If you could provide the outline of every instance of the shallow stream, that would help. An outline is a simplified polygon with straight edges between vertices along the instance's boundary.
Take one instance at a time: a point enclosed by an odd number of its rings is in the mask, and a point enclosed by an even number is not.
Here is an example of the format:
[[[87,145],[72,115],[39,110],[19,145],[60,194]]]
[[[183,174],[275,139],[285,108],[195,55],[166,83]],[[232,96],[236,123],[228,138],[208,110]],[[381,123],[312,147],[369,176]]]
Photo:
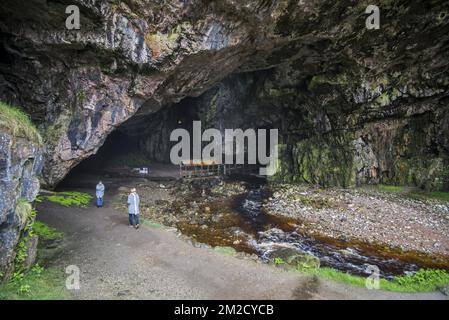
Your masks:
[[[219,213],[220,219],[214,220],[200,224],[193,224],[189,222],[180,222],[177,227],[185,234],[190,236],[198,242],[204,243],[214,246],[230,246],[239,251],[256,254],[262,259],[267,261],[271,251],[285,247],[308,253],[320,259],[321,266],[326,266],[353,274],[360,275],[366,274],[368,266],[373,265],[378,267],[382,277],[389,278],[398,275],[413,273],[422,267],[437,268],[449,268],[434,257],[412,252],[405,253],[398,249],[363,242],[355,240],[337,239],[309,235],[300,227],[304,222],[294,219],[270,215],[263,211],[262,203],[269,195],[262,179],[246,179],[247,192],[229,198],[212,201],[207,203],[207,208],[214,214]]]

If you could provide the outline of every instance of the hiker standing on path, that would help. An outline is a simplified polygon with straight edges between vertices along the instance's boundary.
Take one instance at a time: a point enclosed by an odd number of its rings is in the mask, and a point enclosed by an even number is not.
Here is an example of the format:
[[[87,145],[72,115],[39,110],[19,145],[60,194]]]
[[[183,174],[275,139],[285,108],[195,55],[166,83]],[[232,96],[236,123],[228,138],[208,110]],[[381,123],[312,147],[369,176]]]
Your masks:
[[[130,195],[129,193],[127,204],[128,202],[129,220],[129,224],[130,226],[134,226],[135,230],[139,228],[139,216],[138,218],[139,212],[139,208],[140,200],[135,188],[133,188],[132,187]]]
[[[97,200],[96,202],[97,208],[103,206],[103,200],[105,188],[104,183],[103,185],[102,181],[98,181],[100,182],[96,185],[96,196]]]

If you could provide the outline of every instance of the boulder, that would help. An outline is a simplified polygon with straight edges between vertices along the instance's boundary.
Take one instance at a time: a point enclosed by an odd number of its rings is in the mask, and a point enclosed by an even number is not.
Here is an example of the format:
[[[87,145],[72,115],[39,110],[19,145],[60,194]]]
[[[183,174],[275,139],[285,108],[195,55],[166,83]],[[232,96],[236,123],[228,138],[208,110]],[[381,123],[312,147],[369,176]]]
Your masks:
[[[38,236],[30,236],[28,240],[26,246],[27,248],[26,253],[26,257],[24,261],[22,266],[25,270],[29,270],[33,265],[35,261],[37,256]]]
[[[271,261],[275,261],[276,257],[280,259],[289,266],[300,269],[314,269],[320,267],[320,259],[308,253],[292,248],[280,248],[272,251],[267,255]]]

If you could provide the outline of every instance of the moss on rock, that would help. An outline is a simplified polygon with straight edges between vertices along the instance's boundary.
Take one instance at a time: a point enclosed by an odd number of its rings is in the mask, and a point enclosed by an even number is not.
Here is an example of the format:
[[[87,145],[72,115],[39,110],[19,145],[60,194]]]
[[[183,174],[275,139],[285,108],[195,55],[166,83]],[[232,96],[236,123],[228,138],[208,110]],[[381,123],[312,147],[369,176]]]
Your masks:
[[[0,101],[0,127],[10,133],[12,136],[25,138],[32,142],[42,144],[42,139],[40,134],[30,119],[29,116],[17,107],[12,106]]]

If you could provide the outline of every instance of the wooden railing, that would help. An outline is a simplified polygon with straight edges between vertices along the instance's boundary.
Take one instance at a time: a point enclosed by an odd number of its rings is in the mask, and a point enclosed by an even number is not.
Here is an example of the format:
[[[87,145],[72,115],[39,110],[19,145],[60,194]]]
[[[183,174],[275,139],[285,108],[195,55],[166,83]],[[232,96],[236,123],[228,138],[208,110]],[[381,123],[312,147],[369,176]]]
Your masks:
[[[235,173],[255,173],[259,166],[254,165],[236,164],[218,164],[213,161],[191,160],[183,161],[179,166],[179,173],[181,178],[185,178],[208,177],[214,176],[229,175]]]

